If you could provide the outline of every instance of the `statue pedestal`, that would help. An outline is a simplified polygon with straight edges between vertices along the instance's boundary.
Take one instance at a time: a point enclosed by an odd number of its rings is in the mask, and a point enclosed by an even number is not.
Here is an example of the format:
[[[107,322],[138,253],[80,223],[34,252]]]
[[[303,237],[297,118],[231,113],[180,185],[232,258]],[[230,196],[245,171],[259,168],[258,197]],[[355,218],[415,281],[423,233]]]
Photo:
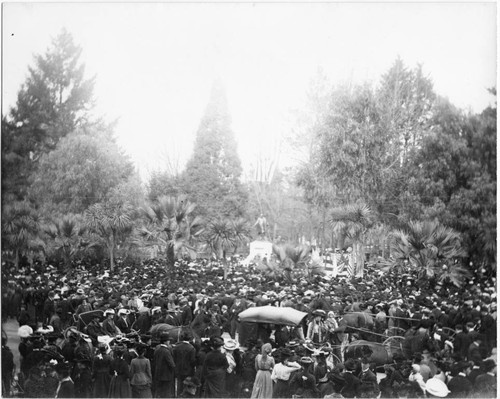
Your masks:
[[[256,240],[250,243],[250,252],[248,256],[242,263],[243,265],[248,266],[256,257],[260,257],[262,260],[264,257],[269,261],[271,256],[273,252],[272,247],[272,242]]]

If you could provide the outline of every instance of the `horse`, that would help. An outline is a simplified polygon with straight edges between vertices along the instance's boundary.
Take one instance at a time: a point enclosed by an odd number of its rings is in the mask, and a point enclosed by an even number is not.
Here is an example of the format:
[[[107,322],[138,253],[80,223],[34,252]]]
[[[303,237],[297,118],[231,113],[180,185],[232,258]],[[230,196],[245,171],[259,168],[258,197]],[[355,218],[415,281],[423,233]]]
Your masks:
[[[374,328],[374,320],[373,316],[369,313],[360,311],[361,312],[351,312],[345,313],[342,317],[348,328],[346,331],[348,333],[356,333],[361,339],[372,340],[376,340],[375,335],[371,334]]]
[[[373,363],[379,366],[392,362],[393,358],[397,356],[404,359],[403,346],[403,337],[390,337],[382,343],[363,340],[356,340],[346,345],[343,353],[344,359],[351,358],[359,358],[366,357]]]
[[[169,324],[163,323],[158,323],[160,324],[153,325],[150,330],[153,339],[159,339],[161,333],[166,332],[168,333],[171,339],[175,344],[181,340],[181,335],[183,332],[187,332],[189,336],[194,342],[196,345],[201,346],[201,339],[199,335],[193,329],[190,325],[182,326],[174,326]]]
[[[370,363],[374,363],[378,366],[382,366],[385,364],[392,362],[392,354],[388,350],[387,346],[377,342],[373,342],[364,340],[357,340],[352,342],[347,345],[344,351],[344,358],[347,359],[351,358],[353,359],[357,359],[365,357],[369,359]]]

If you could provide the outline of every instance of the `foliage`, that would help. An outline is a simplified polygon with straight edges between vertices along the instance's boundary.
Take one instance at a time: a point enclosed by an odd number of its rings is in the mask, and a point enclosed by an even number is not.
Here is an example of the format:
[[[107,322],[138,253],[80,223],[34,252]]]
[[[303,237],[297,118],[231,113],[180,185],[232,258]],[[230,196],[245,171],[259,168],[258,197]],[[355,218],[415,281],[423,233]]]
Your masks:
[[[434,281],[448,281],[456,286],[460,287],[469,273],[460,263],[461,259],[465,253],[461,246],[460,234],[451,228],[442,225],[436,221],[426,221],[422,222],[410,222],[406,230],[397,230],[392,233],[391,248],[391,253],[393,257],[393,266],[401,266],[406,260],[410,267],[417,271],[419,283]]]
[[[30,197],[40,202],[48,212],[57,211],[61,213],[81,213],[91,205],[106,200],[114,187],[126,181],[133,175],[134,171],[132,163],[121,151],[107,129],[95,126],[95,130],[83,129],[70,134],[59,142],[55,150],[42,156],[39,169],[33,176],[33,182],[30,192]]]
[[[401,196],[401,208],[400,219],[406,221],[410,220],[437,218],[440,222],[453,228],[462,233],[464,246],[471,260],[488,268],[495,268],[496,258],[496,219],[496,162],[492,161],[496,158],[496,109],[488,108],[480,115],[466,115],[441,98],[436,104],[432,121],[432,133],[424,138],[421,149],[410,158],[405,191]]]
[[[40,215],[27,201],[9,203],[2,207],[2,251],[5,255],[7,250],[13,254],[15,267],[18,268],[21,255],[28,256],[31,251],[43,250],[44,244],[39,238],[39,234],[42,222]]]
[[[19,199],[24,197],[25,191],[29,183],[28,178],[36,169],[41,156],[56,148],[58,141],[76,129],[87,125],[90,119],[90,114],[93,104],[93,93],[94,79],[84,79],[84,65],[79,62],[82,49],[74,43],[71,35],[64,28],[59,35],[53,39],[52,45],[45,54],[35,56],[35,66],[29,68],[28,77],[18,93],[16,105],[10,111],[9,120],[3,118],[2,135],[2,169],[6,168],[2,176],[6,180],[3,184],[4,193],[12,193]],[[5,124],[8,120],[9,128],[4,131]]]
[[[49,257],[53,259],[58,256],[63,258],[66,269],[70,269],[73,259],[85,248],[85,238],[84,236],[86,229],[83,223],[78,216],[68,214],[59,219],[53,220],[43,227],[43,231],[46,238],[46,251]]]
[[[91,205],[85,212],[85,222],[91,233],[95,245],[103,245],[108,251],[110,262],[110,268],[112,272],[116,263],[114,263],[116,249],[122,237],[125,233],[130,233],[132,229],[132,221],[134,209],[127,201],[123,203],[107,201]]]
[[[183,186],[182,181],[180,175],[172,175],[168,172],[153,172],[148,182],[148,197],[150,201],[154,201],[163,196],[171,196],[175,197],[180,195],[183,191]]]
[[[220,216],[234,218],[243,216],[245,212],[248,194],[240,181],[242,169],[233,132],[230,127],[230,119],[227,108],[225,93],[220,83],[216,83],[213,88],[210,100],[200,124],[196,137],[193,153],[182,176],[182,180],[184,184],[184,191],[198,206],[198,214],[208,219]]]
[[[333,231],[352,240],[354,248],[353,248],[356,258],[356,269],[353,274],[362,276],[363,272],[365,256],[365,248],[366,234],[368,230],[373,224],[373,214],[370,208],[364,204],[352,204],[341,207],[332,209],[329,221]]]
[[[191,256],[196,258],[196,251],[194,247],[195,242],[200,236],[203,231],[202,220],[199,216],[193,216],[196,206],[184,197],[168,197],[164,196],[155,201],[140,208],[140,212],[144,223],[137,230],[138,237],[142,240],[145,245],[159,249],[161,253],[165,253],[168,267],[172,267],[175,261],[177,254],[182,250]]]

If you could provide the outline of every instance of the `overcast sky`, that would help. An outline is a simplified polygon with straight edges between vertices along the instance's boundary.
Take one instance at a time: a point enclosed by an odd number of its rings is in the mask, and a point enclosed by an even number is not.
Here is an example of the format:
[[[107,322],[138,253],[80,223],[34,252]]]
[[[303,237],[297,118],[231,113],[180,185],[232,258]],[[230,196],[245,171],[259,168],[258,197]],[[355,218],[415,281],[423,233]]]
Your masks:
[[[105,114],[109,120],[119,118],[116,134],[120,144],[132,158],[144,177],[151,170],[161,168],[167,153],[171,160],[183,162],[190,156],[196,131],[215,79],[220,78],[225,84],[233,128],[245,169],[253,160],[265,140],[276,142],[295,123],[292,110],[303,106],[309,82],[320,66],[334,83],[370,81],[375,84],[399,55],[407,66],[423,65],[424,72],[433,79],[435,91],[459,107],[479,112],[493,101],[486,89],[496,85],[497,36],[496,27],[496,3],[256,3],[252,4],[230,3],[105,3],[3,3],[2,62],[3,66],[2,109],[4,115],[15,103],[17,91],[26,78],[29,65],[33,65],[33,55],[44,52],[64,26],[83,49],[82,61],[86,64],[88,76],[97,75],[95,91],[99,112]]]

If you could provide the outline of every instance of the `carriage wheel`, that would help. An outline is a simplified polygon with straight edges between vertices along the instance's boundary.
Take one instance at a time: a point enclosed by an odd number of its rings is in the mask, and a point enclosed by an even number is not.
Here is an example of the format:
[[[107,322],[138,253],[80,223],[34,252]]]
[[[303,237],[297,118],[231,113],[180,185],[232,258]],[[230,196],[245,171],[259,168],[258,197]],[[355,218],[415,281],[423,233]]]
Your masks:
[[[342,363],[341,359],[336,355],[332,353],[327,358],[335,365]]]
[[[443,327],[442,329],[443,333],[447,334],[450,338],[451,339],[453,339],[456,334],[455,330],[451,328],[447,327]]]
[[[384,346],[391,357],[395,354],[399,352],[400,353],[404,352],[403,351],[402,345],[405,338],[401,336],[391,336],[384,341],[382,345]]]
[[[406,331],[405,329],[398,327],[392,327],[387,330],[387,335],[391,337],[394,336],[404,336],[404,335]]]

